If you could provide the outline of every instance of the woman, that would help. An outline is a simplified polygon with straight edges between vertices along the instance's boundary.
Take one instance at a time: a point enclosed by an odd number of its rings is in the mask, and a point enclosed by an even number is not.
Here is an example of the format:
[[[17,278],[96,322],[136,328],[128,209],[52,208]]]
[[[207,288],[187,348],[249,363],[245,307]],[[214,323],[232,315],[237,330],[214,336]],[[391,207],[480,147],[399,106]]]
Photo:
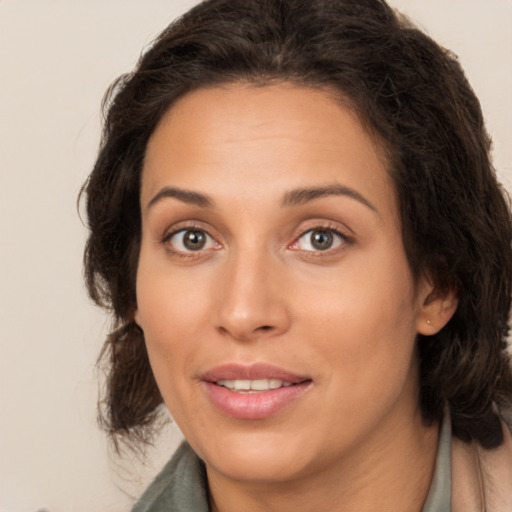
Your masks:
[[[504,418],[512,403],[512,372],[506,341],[511,285],[511,216],[489,159],[489,142],[478,103],[454,57],[380,1],[211,0],[196,7],[162,33],[131,74],[120,78],[110,92],[102,147],[86,188],[90,233],[85,258],[87,283],[93,300],[113,311],[117,326],[102,352],[110,367],[104,422],[112,435],[144,442],[163,402],[188,440],[135,506],[135,511],[380,510],[431,511],[512,510],[512,442]]]

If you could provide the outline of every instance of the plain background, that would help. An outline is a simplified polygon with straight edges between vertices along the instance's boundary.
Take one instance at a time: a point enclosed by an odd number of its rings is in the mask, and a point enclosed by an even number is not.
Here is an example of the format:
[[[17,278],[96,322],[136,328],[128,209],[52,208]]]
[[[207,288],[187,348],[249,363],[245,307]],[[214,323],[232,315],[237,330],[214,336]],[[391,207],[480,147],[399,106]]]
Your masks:
[[[99,138],[101,98],[106,88],[118,74],[131,70],[141,51],[171,20],[197,2],[189,0],[0,0],[0,377],[0,512],[33,512],[43,507],[52,512],[129,511],[133,496],[138,496],[181,438],[175,426],[167,429],[145,465],[135,457],[116,458],[110,453],[104,436],[96,426],[97,373],[95,363],[109,320],[89,303],[81,281],[81,264],[85,230],[76,212],[76,196],[94,161]],[[483,106],[489,130],[494,138],[494,162],[507,189],[512,190],[512,0],[391,0],[392,5],[403,10],[435,39],[457,53]]]

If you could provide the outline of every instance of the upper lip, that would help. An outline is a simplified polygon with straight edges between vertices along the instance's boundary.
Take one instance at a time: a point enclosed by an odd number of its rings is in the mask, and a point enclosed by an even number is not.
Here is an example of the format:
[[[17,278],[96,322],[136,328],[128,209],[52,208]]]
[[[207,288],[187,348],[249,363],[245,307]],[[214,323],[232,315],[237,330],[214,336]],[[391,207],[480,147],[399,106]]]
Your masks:
[[[259,363],[248,365],[244,365],[236,363],[228,363],[213,368],[202,374],[201,379],[208,382],[216,382],[220,380],[247,380],[270,379],[276,379],[296,384],[311,379],[307,376],[296,374],[276,366],[268,364]]]

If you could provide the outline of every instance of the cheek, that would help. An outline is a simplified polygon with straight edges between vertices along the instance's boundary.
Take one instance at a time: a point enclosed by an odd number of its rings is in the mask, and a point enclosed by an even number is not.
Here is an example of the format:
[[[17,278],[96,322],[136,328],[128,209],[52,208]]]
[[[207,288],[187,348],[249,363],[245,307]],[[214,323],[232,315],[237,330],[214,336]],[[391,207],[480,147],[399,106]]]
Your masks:
[[[204,277],[196,272],[189,272],[187,268],[179,270],[174,269],[163,253],[163,249],[148,248],[149,242],[143,242],[139,262],[136,285],[138,316],[142,328],[147,334],[159,339],[166,338],[175,330],[179,330],[183,324],[188,324],[188,328],[193,328],[196,323],[189,320],[195,318],[204,307],[207,297]]]
[[[416,332],[416,305],[414,299],[414,284],[404,255],[390,252],[391,258],[382,255],[364,269],[354,266],[323,289],[303,310],[308,312],[307,322],[312,328],[312,338],[316,339],[323,358],[330,362],[332,367],[332,378],[341,382],[352,392],[358,389],[364,390],[387,381],[399,383],[408,375],[413,361]],[[400,281],[395,276],[404,276]]]
[[[177,384],[170,382],[179,379],[193,354],[201,337],[200,333],[209,316],[209,294],[205,293],[205,289],[195,285],[186,275],[170,272],[168,268],[159,268],[158,262],[153,264],[145,259],[142,252],[137,279],[137,300],[138,308],[137,317],[144,334],[149,357],[155,377],[165,400],[166,390],[171,389]]]
[[[390,300],[369,300],[367,296],[359,297],[353,295],[346,300],[338,300],[335,306],[326,302],[324,307],[309,309],[309,318],[307,322],[311,327],[311,338],[316,341],[318,348],[322,347],[322,351],[330,361],[341,361],[344,366],[369,371],[371,366],[378,366],[388,360],[392,360],[396,363],[401,359],[408,360],[413,349],[415,337],[415,324],[411,310],[407,313],[407,304],[399,302],[392,305]]]

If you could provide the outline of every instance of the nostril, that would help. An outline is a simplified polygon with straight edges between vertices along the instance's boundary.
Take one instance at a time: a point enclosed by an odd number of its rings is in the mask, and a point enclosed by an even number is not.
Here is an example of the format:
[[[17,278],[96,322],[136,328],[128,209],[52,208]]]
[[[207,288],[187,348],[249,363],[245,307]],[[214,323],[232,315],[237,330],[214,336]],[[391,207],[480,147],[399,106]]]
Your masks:
[[[217,328],[219,333],[223,335],[229,335],[240,341],[248,341],[252,339],[256,339],[267,336],[271,336],[279,330],[275,326],[266,324],[255,327],[247,327],[234,325],[230,326],[225,326],[219,325]]]

